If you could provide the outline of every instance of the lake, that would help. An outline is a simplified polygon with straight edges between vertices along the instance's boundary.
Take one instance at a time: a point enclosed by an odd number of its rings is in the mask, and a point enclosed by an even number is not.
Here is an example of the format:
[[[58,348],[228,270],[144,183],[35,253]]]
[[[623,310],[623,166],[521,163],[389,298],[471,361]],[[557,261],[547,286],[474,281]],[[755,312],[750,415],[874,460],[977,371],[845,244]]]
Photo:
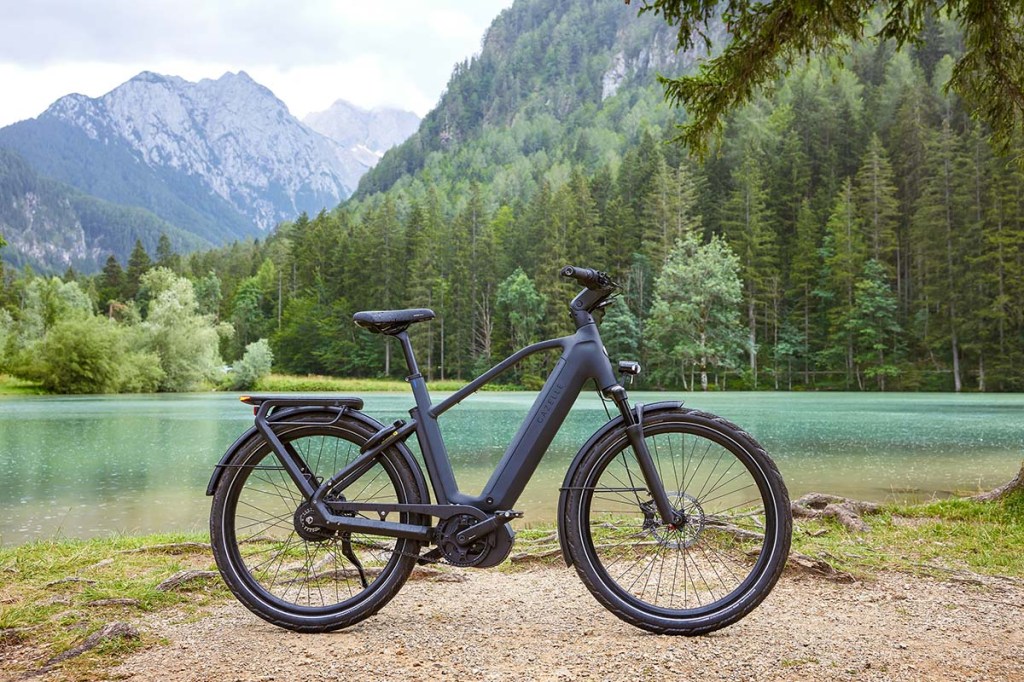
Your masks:
[[[57,397],[0,397],[0,543],[17,544],[31,539],[206,529],[210,499],[204,493],[212,468],[224,451],[252,421],[251,409],[237,401],[237,394],[212,393],[181,395]],[[776,460],[793,497],[813,490],[877,501],[927,499],[994,487],[1011,479],[1024,457],[1024,394],[713,393],[634,393],[630,398],[645,403],[671,399],[726,417],[752,433]],[[479,492],[534,399],[534,393],[485,393],[476,395],[443,416],[440,421],[462,490]],[[593,431],[607,420],[602,403],[593,392],[581,396],[519,503],[526,524],[554,523],[558,491],[568,463]],[[365,394],[366,412],[385,422],[407,416],[412,394]]]

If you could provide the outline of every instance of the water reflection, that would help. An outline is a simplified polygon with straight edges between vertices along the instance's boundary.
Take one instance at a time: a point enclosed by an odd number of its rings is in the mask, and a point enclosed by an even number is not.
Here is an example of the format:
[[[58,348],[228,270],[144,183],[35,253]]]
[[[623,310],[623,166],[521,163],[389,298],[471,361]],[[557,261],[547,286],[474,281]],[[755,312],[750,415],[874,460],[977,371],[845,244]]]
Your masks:
[[[251,413],[230,394],[173,396],[0,398],[0,541],[9,544],[58,535],[71,537],[205,528],[210,500],[203,495],[213,464],[251,421]],[[633,399],[648,403],[675,397],[741,424],[764,444],[777,461],[793,496],[816,489],[871,500],[920,499],[992,487],[1012,477],[1024,453],[1024,395],[726,393],[702,395],[634,394]],[[440,419],[461,488],[476,493],[484,486],[533,400],[531,393],[476,395]],[[608,419],[602,404],[592,393],[581,397],[516,507],[526,512],[526,523],[553,523],[560,485],[569,461],[589,435]],[[366,411],[384,422],[405,417],[412,400],[408,394],[366,395]]]

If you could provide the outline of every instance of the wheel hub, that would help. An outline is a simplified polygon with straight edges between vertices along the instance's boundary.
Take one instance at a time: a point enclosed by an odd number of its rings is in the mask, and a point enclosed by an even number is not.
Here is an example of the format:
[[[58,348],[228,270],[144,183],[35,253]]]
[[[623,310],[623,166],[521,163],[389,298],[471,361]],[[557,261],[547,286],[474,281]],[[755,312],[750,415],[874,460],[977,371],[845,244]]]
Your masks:
[[[682,521],[676,525],[665,525],[661,520],[653,500],[640,504],[644,515],[643,529],[650,531],[653,537],[663,546],[675,549],[685,549],[697,543],[706,526],[706,514],[696,498],[689,494],[679,491],[669,491],[668,496],[674,510]]]
[[[309,502],[304,502],[297,508],[293,518],[293,523],[296,533],[304,540],[311,542],[321,542],[335,537],[337,532],[332,529],[325,528],[317,524],[318,515]]]

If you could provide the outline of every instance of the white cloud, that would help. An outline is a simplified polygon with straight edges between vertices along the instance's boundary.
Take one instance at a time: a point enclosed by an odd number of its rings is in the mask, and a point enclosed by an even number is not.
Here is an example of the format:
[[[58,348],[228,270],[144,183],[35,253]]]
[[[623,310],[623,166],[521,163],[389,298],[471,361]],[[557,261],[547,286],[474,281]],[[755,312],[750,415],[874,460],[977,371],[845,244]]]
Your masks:
[[[324,109],[339,97],[365,107],[389,105],[411,109],[422,115],[436,102],[455,64],[479,50],[482,37],[491,20],[513,0],[432,0],[393,0],[383,3],[324,0],[175,0],[33,0],[0,0],[0,126],[37,115],[56,99],[73,91],[98,97],[144,69],[191,79],[217,78],[225,72],[243,70],[276,93],[296,115]]]

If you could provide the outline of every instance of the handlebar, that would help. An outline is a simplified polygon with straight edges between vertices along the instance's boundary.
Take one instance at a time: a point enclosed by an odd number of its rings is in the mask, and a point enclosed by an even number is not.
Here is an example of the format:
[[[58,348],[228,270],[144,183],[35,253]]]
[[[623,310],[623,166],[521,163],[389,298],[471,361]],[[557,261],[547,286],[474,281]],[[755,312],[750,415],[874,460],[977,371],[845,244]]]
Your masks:
[[[594,269],[571,266],[564,266],[560,272],[561,277],[573,278],[588,289],[593,290],[611,290],[617,287],[617,286],[606,273]]]

